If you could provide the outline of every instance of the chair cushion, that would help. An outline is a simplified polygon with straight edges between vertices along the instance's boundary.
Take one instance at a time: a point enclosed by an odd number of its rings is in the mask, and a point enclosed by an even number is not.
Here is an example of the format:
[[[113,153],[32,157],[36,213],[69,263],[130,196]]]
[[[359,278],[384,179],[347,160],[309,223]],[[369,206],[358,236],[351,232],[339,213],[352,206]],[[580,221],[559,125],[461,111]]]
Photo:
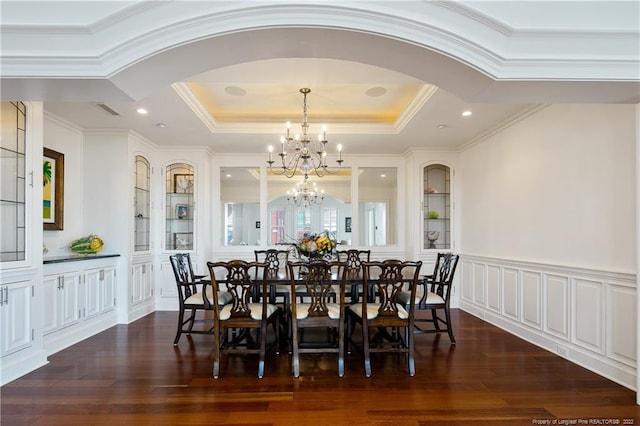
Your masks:
[[[250,310],[250,315],[252,319],[257,320],[262,320],[262,303],[249,303],[248,306]],[[220,320],[228,320],[231,316],[232,304],[226,304],[220,312]],[[274,314],[278,308],[276,305],[271,304],[267,304],[267,318]]]
[[[432,292],[428,292],[427,297],[425,303],[428,304],[444,304],[445,302],[443,298],[437,294]],[[410,297],[410,292],[403,292],[398,295],[398,301],[404,305],[408,304]],[[420,294],[416,294],[415,304],[418,304],[422,295],[422,291]]]
[[[367,303],[367,320],[375,319],[378,315],[378,311],[381,305],[380,303]],[[398,311],[398,317],[401,319],[408,319],[408,313],[401,304],[396,304]],[[362,304],[357,304],[349,306],[349,307],[354,313],[360,317],[362,317]]]
[[[301,319],[306,319],[309,315],[309,309],[312,304],[304,303],[297,304],[296,314],[296,318],[300,320]],[[328,317],[332,319],[340,319],[340,305],[337,303],[328,303],[327,306],[328,313]]]
[[[231,294],[225,291],[220,291],[222,292],[218,292],[218,305],[224,305],[231,302],[232,298]],[[185,304],[203,304],[204,302],[201,291],[189,297],[185,300]],[[213,300],[213,288],[208,285],[206,289],[207,297],[209,300]]]

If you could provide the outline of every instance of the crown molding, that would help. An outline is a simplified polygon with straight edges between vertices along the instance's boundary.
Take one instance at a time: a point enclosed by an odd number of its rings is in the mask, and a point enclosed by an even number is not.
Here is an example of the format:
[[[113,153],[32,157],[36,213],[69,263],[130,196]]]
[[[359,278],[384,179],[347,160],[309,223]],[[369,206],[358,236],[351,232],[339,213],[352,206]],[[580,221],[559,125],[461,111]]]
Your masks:
[[[348,30],[395,39],[422,46],[455,58],[495,79],[562,79],[567,78],[636,81],[640,60],[638,53],[640,31],[597,29],[590,31],[566,29],[515,29],[458,2],[443,1],[395,3],[392,8],[384,2],[347,1],[339,4],[331,1],[304,4],[288,2],[141,2],[87,26],[43,25],[3,25],[0,29],[4,38],[1,61],[3,76],[56,77],[80,76],[102,78],[113,75],[144,59],[169,49],[180,48],[208,38],[250,30],[273,28],[319,28]],[[609,69],[606,76],[596,70],[601,65]]]

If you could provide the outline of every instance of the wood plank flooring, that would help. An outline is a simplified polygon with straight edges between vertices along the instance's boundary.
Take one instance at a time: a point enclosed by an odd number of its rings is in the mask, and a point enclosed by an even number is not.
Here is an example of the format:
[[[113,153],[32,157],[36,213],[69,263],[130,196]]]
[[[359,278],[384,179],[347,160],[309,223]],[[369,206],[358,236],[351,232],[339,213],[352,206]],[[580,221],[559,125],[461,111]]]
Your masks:
[[[205,335],[183,336],[178,347],[172,346],[177,316],[176,312],[155,312],[129,325],[119,325],[49,357],[50,364],[0,388],[1,405],[0,424],[5,425],[81,425],[98,424],[121,425],[217,424],[292,425],[440,425],[466,424],[507,425],[558,424],[640,424],[640,407],[636,405],[634,392],[509,334],[462,311],[454,310],[453,320],[458,344],[451,347],[447,335],[416,335],[416,377],[407,376],[405,358],[394,354],[373,354],[373,378],[364,378],[362,358],[357,352],[347,356],[345,377],[337,377],[336,355],[301,355],[301,378],[295,380],[291,374],[291,360],[286,350],[268,355],[264,379],[256,379],[257,357],[232,355],[222,361],[220,380],[211,378],[212,337]]]

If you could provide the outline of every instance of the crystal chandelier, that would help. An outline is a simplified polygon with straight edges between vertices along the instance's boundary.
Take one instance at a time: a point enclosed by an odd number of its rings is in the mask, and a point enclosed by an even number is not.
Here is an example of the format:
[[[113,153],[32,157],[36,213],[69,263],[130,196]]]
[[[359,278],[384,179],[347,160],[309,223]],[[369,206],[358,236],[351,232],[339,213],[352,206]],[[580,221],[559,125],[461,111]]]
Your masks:
[[[287,200],[289,204],[305,208],[315,204],[321,204],[324,198],[324,190],[317,191],[315,182],[313,183],[311,189],[308,186],[308,180],[306,176],[303,181],[298,183],[292,191],[287,191]]]
[[[281,151],[277,154],[281,160],[281,165],[274,167],[273,152],[273,146],[268,146],[268,160],[269,170],[276,175],[284,175],[288,178],[293,177],[298,169],[304,176],[305,181],[309,174],[313,172],[319,177],[332,173],[327,167],[327,157],[326,146],[328,142],[326,139],[326,126],[322,126],[322,133],[318,135],[317,140],[308,135],[309,126],[307,116],[307,96],[312,90],[308,88],[301,88],[299,92],[303,94],[303,121],[301,125],[303,135],[297,134],[292,137],[290,134],[290,122],[287,122],[287,131],[286,136],[281,136]],[[343,161],[341,156],[342,149],[342,145],[337,145],[338,155],[338,168],[340,168]]]

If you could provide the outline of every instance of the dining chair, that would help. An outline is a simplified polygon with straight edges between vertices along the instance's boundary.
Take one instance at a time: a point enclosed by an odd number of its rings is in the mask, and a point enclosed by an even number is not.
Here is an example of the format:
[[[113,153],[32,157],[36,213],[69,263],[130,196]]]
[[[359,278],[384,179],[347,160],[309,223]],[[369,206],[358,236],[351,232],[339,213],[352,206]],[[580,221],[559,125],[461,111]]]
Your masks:
[[[356,323],[362,327],[362,350],[364,358],[365,377],[371,377],[371,360],[370,353],[375,352],[398,352],[407,354],[407,364],[409,376],[415,376],[414,347],[414,335],[411,331],[414,327],[414,313],[415,303],[410,303],[406,309],[399,297],[406,285],[411,289],[409,297],[411,302],[415,302],[416,288],[422,261],[404,261],[391,259],[378,262],[364,262],[363,288],[364,294],[371,294],[376,298],[372,301],[367,297],[362,297],[360,303],[350,305],[347,310],[348,328],[347,334],[350,345],[355,344],[351,337]],[[374,345],[370,332],[377,329],[378,336]]]
[[[459,255],[448,253],[438,253],[433,273],[425,276],[418,283],[415,301],[416,309],[421,310],[431,310],[431,317],[423,318],[415,318],[415,324],[414,333],[436,333],[447,332],[449,336],[451,344],[456,344],[451,322],[450,307],[450,298],[455,271],[459,260]],[[429,329],[421,328],[418,323],[424,323],[424,322],[433,324],[433,329]],[[408,302],[409,292],[406,292],[401,295],[402,300],[406,300],[405,307],[408,307]],[[438,314],[438,310],[444,311],[444,318]]]
[[[213,326],[206,329],[193,329],[194,323],[212,323],[212,319],[207,319],[204,314],[201,319],[197,319],[197,312],[211,311],[212,305],[207,303],[203,295],[203,290],[207,295],[207,300],[213,300],[213,288],[201,280],[207,275],[194,275],[191,259],[189,253],[178,253],[169,256],[177,286],[179,308],[177,332],[174,340],[173,345],[177,345],[182,333],[193,334],[209,334],[213,333]],[[225,292],[218,293],[217,301],[219,305],[223,305],[227,303],[231,300],[231,296]],[[189,316],[185,318],[187,311],[189,311]]]
[[[346,264],[339,262],[320,261],[307,262],[288,262],[288,274],[290,278],[291,304],[291,339],[294,377],[300,377],[299,353],[338,353],[338,377],[344,377],[344,364],[345,342],[344,336],[345,324],[345,300]],[[308,328],[326,328],[330,333],[326,342],[319,341],[307,342],[302,341],[302,330]],[[299,302],[296,293],[304,291],[306,303]]]
[[[338,261],[346,263],[347,275],[347,281],[353,278],[357,279],[362,277],[362,266],[364,262],[369,262],[370,260],[371,250],[366,250],[349,249],[347,250],[338,250],[337,252]],[[347,282],[347,286],[346,291],[350,296],[352,303],[356,303],[359,299],[362,287],[361,285],[353,285]]]
[[[279,273],[283,275],[286,273],[288,258],[289,258],[290,250],[265,249],[267,250],[254,250],[255,261],[267,263],[266,269],[268,277],[277,277]],[[282,298],[282,307],[284,311],[287,311],[290,297],[289,288],[285,286],[269,286],[269,299],[270,303],[277,303],[277,298]]]
[[[265,272],[267,263],[247,262],[243,260],[232,260],[227,262],[207,262],[210,273],[213,291],[220,291],[223,285],[232,297],[230,302],[220,308],[216,299],[213,300],[214,344],[213,377],[219,378],[221,352],[232,353],[259,354],[258,377],[262,378],[264,374],[264,367],[267,348],[267,326],[272,324],[275,338],[268,348],[278,348],[279,338],[279,320],[282,312],[279,307],[268,302],[268,293],[267,276]],[[254,289],[258,290],[259,301],[252,299],[256,293]],[[252,329],[258,331],[256,338],[251,334]]]

